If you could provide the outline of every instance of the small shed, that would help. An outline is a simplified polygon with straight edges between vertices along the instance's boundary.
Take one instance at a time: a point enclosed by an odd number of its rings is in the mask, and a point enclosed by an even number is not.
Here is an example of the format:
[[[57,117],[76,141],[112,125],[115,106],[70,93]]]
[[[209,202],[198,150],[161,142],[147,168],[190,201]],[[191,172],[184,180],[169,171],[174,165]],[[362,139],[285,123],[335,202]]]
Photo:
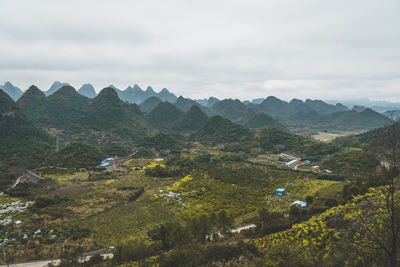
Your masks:
[[[43,178],[29,171],[24,174],[23,175],[20,180],[27,183],[36,183],[42,180],[43,180]]]
[[[306,208],[307,204],[306,202],[297,200],[295,201],[290,205],[297,205],[302,208]]]
[[[99,167],[107,167],[111,166],[115,164],[115,162],[113,158],[108,158],[104,159],[100,164]]]
[[[277,188],[279,189],[276,189],[275,193],[279,195],[283,195],[284,194],[286,190],[282,188]]]

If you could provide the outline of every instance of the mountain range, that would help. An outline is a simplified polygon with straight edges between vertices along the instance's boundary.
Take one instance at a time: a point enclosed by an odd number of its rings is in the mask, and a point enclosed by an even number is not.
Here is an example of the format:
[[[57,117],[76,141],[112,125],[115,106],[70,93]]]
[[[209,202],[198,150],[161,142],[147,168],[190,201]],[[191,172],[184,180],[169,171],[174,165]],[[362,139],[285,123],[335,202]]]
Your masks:
[[[173,130],[176,125],[163,125],[170,120],[164,120],[154,124],[155,120],[151,112],[162,103],[170,103],[169,108],[173,105],[184,113],[189,111],[192,106],[197,106],[209,117],[219,115],[238,123],[256,129],[272,126],[302,131],[308,129],[319,131],[323,130],[336,131],[361,131],[381,127],[390,122],[387,112],[382,115],[371,109],[363,106],[354,106],[352,110],[340,103],[329,104],[321,100],[306,100],[292,99],[289,103],[272,96],[242,102],[236,99],[227,99],[221,100],[211,97],[207,99],[195,100],[181,96],[177,97],[164,88],[158,93],[154,91],[152,87],[148,87],[144,91],[137,84],[124,90],[120,90],[112,85],[108,86],[114,90],[121,103],[135,105],[140,112],[149,113],[145,119],[149,119],[148,124],[156,128]],[[44,97],[48,96],[48,105],[56,109],[58,104],[60,109],[64,108],[64,112],[71,115],[67,123],[77,119],[79,123],[86,106],[98,97],[91,84],[84,84],[77,92],[66,83],[56,82],[51,85],[50,89],[41,94],[37,87],[34,91],[25,92],[24,97],[31,99],[30,103],[24,99],[20,100],[21,109],[31,105],[27,113],[33,116],[47,107]],[[67,102],[59,100],[63,103],[57,103],[53,106],[51,99],[57,99],[61,89],[70,87],[74,90],[73,97],[71,89],[69,95],[74,101]],[[1,87],[14,99],[22,98],[20,89],[8,82]],[[51,112],[36,119],[43,122],[49,119]],[[170,112],[159,116],[169,116],[174,112]]]
[[[319,114],[324,114],[336,112],[340,109],[344,110],[349,109],[355,106],[359,106],[366,107],[383,114],[387,111],[394,110],[400,110],[400,103],[384,101],[372,101],[368,99],[348,100],[329,100],[325,101],[317,100],[311,100],[307,99],[305,103],[319,110]],[[141,104],[147,99],[154,96],[165,102],[173,103],[179,98],[174,94],[167,90],[169,89],[164,88],[158,93],[154,91],[152,87],[148,86],[146,90],[141,89],[136,83],[134,86],[128,86],[125,90],[121,90],[112,85],[108,86],[116,90],[116,91],[121,100],[126,101],[130,103]],[[15,102],[23,94],[22,90],[15,86],[11,82],[7,82],[3,85],[0,85],[0,89],[4,90]],[[94,98],[97,94],[94,88],[91,84],[85,84],[77,91],[81,94],[90,98]],[[193,100],[203,107],[210,108],[220,100],[214,97],[209,98]],[[55,81],[48,90],[45,91],[45,95],[49,96],[64,86],[70,84]],[[261,104],[269,98],[258,98],[250,101],[243,101],[243,104],[248,105],[257,105]],[[332,106],[340,105],[333,109]]]
[[[340,102],[348,107],[361,106],[367,107],[372,109],[378,112],[383,113],[386,111],[391,110],[400,110],[400,103],[395,102],[383,101],[372,101],[368,99],[357,99],[353,100],[339,100],[341,101],[335,100],[328,100],[325,102],[332,104]]]
[[[133,87],[129,86],[124,90],[121,90],[112,85],[108,86],[115,90],[121,100],[131,103],[139,104],[143,102],[147,99],[153,96],[157,96],[159,98],[163,101],[174,103],[178,98],[174,94],[168,91],[168,89],[164,88],[158,93],[154,91],[152,87],[148,86],[146,90],[142,90],[136,83]],[[15,102],[22,96],[23,92],[21,89],[12,85],[11,82],[7,82],[3,85],[0,85],[0,89],[7,93]],[[79,93],[89,98],[94,98],[97,94],[92,84],[87,83],[87,84],[82,85],[78,92]],[[63,87],[69,85],[68,83],[64,83],[57,81],[55,81],[48,90],[44,91],[45,96],[49,96],[53,94]]]

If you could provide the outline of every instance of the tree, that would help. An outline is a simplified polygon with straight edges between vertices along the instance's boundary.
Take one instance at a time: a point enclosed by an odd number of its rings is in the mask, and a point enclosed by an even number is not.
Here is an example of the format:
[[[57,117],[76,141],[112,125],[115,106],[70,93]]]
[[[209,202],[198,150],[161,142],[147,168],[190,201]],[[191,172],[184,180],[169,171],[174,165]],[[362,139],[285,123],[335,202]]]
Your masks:
[[[212,225],[209,217],[203,214],[198,218],[196,218],[192,220],[190,225],[190,229],[193,234],[198,242],[204,242],[206,239],[207,235],[210,235],[212,230]]]
[[[366,250],[370,253],[374,253],[379,260],[378,264],[385,266],[395,267],[399,266],[398,256],[400,247],[400,183],[399,154],[399,142],[397,134],[397,125],[393,124],[385,129],[384,142],[386,149],[385,157],[390,164],[381,165],[376,173],[376,179],[380,181],[384,181],[384,185],[370,189],[370,191],[358,203],[353,205],[354,212],[359,214],[354,220],[344,220],[343,229],[350,229],[350,233],[349,237],[353,244]]]
[[[258,215],[257,228],[258,228],[260,233],[263,234],[265,233],[265,229],[269,222],[270,222],[271,216],[271,215],[268,210],[264,207],[260,210],[259,209]]]
[[[233,224],[233,222],[234,222],[232,217],[227,215],[225,211],[226,210],[222,210],[222,211],[218,213],[218,220],[220,227],[224,233],[225,232],[229,230],[229,228],[231,228]]]
[[[382,167],[380,175],[385,176],[389,181],[388,185],[383,186],[376,188],[371,188],[370,192],[367,194],[362,203],[354,208],[358,210],[361,214],[351,224],[351,235],[350,237],[355,245],[366,249],[371,253],[376,253],[381,260],[383,266],[395,267],[399,265],[398,259],[398,254],[400,243],[400,189],[399,170],[393,166],[388,169]]]
[[[311,204],[313,201],[314,200],[312,196],[308,195],[308,197],[307,195],[305,199],[308,204]]]
[[[193,243],[193,236],[191,232],[185,227],[178,225],[178,226],[174,228],[170,234],[171,236],[171,240],[174,245],[174,246],[178,247],[178,251],[179,250],[185,245],[188,244]]]
[[[290,208],[289,213],[289,217],[295,222],[300,221],[302,216],[302,208],[297,205],[291,205]]]

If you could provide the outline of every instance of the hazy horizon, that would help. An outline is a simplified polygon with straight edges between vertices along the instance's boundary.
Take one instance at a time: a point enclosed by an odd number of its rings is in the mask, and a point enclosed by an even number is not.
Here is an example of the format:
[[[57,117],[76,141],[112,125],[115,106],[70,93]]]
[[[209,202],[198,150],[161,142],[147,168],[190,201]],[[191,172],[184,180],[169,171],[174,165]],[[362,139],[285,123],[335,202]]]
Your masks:
[[[352,104],[355,105],[359,105],[363,102],[372,102],[376,103],[380,102],[388,104],[392,103],[395,104],[400,104],[400,101],[380,100],[375,101],[367,98],[343,99],[337,99],[309,98],[311,97],[301,98],[295,96],[290,98],[283,98],[277,97],[280,99],[289,102],[294,99],[299,99],[303,101],[308,99],[313,100],[321,100],[329,104],[333,104],[340,103],[346,105]],[[266,96],[261,96],[249,99],[242,99],[231,96],[229,97],[218,98],[219,100],[230,99],[237,99],[241,101],[252,101],[257,99],[266,98],[270,96],[275,96],[273,95],[268,95]],[[97,95],[101,90],[110,86],[114,86],[121,91],[126,90],[130,86],[132,87],[136,84],[131,84],[124,88],[120,88],[112,84],[111,85],[95,88],[97,87],[93,86]],[[161,88],[155,88],[151,86],[152,85],[145,86],[138,85],[144,92],[148,86],[152,87],[155,92],[158,93],[165,88],[171,93],[172,93],[179,97],[180,95],[173,93],[175,92],[165,87]],[[19,88],[24,92],[28,89],[21,88],[17,85],[10,81],[5,81],[4,83],[0,83],[0,86],[5,84],[7,82],[11,82],[12,85]],[[70,85],[77,91],[85,84],[92,84],[90,83],[85,83],[78,86]],[[37,87],[42,91],[45,92],[49,90],[52,84],[47,88],[41,88],[34,84],[31,84]],[[211,97],[216,97],[211,95],[206,97],[200,98],[191,98],[197,100],[207,99]],[[186,98],[190,98],[189,96],[181,95]],[[68,83],[66,82],[60,82],[63,83]],[[368,104],[365,105],[368,106]]]

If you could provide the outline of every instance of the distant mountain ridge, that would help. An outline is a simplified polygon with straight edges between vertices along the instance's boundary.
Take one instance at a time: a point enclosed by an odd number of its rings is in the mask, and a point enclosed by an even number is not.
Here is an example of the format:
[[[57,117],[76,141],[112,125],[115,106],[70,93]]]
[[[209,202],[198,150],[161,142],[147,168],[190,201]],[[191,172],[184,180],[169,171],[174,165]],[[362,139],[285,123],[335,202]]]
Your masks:
[[[91,84],[85,84],[81,86],[81,87],[78,91],[80,94],[85,96],[89,98],[93,98],[97,96],[97,95],[94,88]]]
[[[387,117],[397,121],[400,119],[400,109],[396,110],[389,110],[385,112],[384,113],[385,117],[386,115]]]
[[[328,100],[325,102],[330,103],[335,103],[339,102],[345,105],[350,108],[350,107],[359,106],[370,108],[375,111],[380,113],[385,114],[386,111],[395,110],[400,110],[400,104],[399,102],[379,101],[374,101],[367,99],[356,99],[354,100],[339,100],[341,101],[335,100]]]
[[[164,102],[160,100],[161,99],[155,96],[153,96],[147,99],[142,103],[139,106],[141,110],[142,111],[146,113],[152,112],[151,111],[155,108],[156,108],[159,103]]]
[[[350,110],[339,102],[335,105],[328,104],[320,100],[309,100],[304,101],[297,99],[293,99],[289,102],[281,100],[273,96],[269,96],[260,103],[261,99],[255,101],[261,104],[256,104],[249,102],[244,103],[238,100],[226,99],[218,102],[211,108],[207,109],[208,115],[211,116],[220,115],[238,123],[257,128],[264,119],[265,125],[282,127],[281,125],[289,129],[301,129],[322,131],[323,130],[343,131],[354,130],[368,130],[384,126],[391,121],[389,118],[371,109],[365,110],[358,111]],[[256,115],[259,117],[251,121],[255,114],[260,112],[269,115],[275,122],[263,115]]]
[[[201,106],[197,102],[188,98],[183,98],[185,97],[181,96],[174,102],[174,105],[180,109],[185,112],[187,111],[194,105]]]
[[[288,102],[272,96],[242,102],[236,99],[228,99],[220,100],[214,97],[206,99],[195,100],[181,96],[177,97],[165,88],[158,93],[150,86],[143,90],[136,84],[123,90],[119,89],[112,85],[108,86],[115,91],[118,97],[122,102],[139,105],[142,112],[150,113],[161,103],[170,103],[176,107],[185,114],[194,106],[198,106],[208,117],[221,116],[243,125],[256,129],[260,129],[264,127],[275,126],[288,129],[325,131],[326,130],[340,131],[367,130],[378,127],[383,127],[390,119],[387,111],[384,116],[370,109],[366,112],[364,107],[355,106],[352,110],[340,103],[329,104],[321,100],[305,100],[293,99]],[[97,97],[96,92],[91,84],[84,84],[76,93],[74,89],[73,100],[85,106]],[[50,99],[69,84],[56,81],[45,93]],[[24,109],[30,106],[30,111],[34,114],[40,109],[33,103],[29,103],[25,99],[20,103]],[[14,94],[14,99],[20,98],[18,91],[11,83],[7,83],[3,86],[7,87],[10,94]],[[36,98],[43,106],[46,101],[36,90]],[[76,110],[85,110],[74,106],[69,112]],[[160,121],[161,124],[152,124],[156,128],[165,122]],[[167,129],[172,130],[176,125],[170,125]],[[66,102],[59,103],[61,109]],[[70,119],[80,117],[78,113]],[[84,97],[84,101],[76,95]],[[77,103],[68,103],[72,105]]]
[[[10,82],[5,82],[5,84],[4,85],[0,85],[0,89],[4,91],[7,94],[15,101],[16,101],[22,96],[23,92],[22,90],[15,86]]]
[[[54,93],[64,86],[69,86],[69,84],[67,83],[62,83],[58,81],[55,81],[47,91],[45,91],[45,95],[48,96],[52,95]]]

